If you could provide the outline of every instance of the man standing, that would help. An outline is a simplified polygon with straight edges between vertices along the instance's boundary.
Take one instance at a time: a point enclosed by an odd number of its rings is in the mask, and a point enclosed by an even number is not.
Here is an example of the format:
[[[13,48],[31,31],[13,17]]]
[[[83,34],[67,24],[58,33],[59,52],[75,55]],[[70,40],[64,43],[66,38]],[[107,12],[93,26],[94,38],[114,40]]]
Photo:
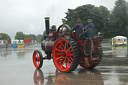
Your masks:
[[[83,33],[83,24],[82,24],[80,19],[78,17],[77,22],[74,27],[73,30],[75,30],[77,37],[82,33]]]
[[[6,51],[8,46],[8,41],[6,39],[5,43],[6,47]]]
[[[95,35],[95,25],[93,24],[91,19],[89,19],[87,20],[88,24],[88,28],[91,28],[93,31]]]

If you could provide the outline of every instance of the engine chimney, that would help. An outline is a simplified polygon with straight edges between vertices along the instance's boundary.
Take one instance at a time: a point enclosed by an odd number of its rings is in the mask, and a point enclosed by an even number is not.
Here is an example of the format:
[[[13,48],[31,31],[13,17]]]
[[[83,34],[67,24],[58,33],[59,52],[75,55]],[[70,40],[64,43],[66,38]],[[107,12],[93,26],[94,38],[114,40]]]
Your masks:
[[[45,17],[45,21],[46,33],[46,39],[48,37],[49,33],[49,20],[50,18],[49,17]]]

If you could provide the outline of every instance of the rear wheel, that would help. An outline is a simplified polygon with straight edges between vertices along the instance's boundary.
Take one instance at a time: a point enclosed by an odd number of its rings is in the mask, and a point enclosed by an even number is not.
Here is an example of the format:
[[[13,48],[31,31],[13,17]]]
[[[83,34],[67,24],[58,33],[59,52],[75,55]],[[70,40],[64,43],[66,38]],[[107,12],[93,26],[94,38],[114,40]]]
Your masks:
[[[57,69],[61,71],[62,72],[70,72],[76,69],[78,65],[79,61],[79,52],[78,47],[76,43],[73,39],[69,38],[61,38],[57,40],[54,45],[52,53],[53,55],[53,61]]]
[[[42,67],[43,61],[42,53],[40,51],[36,50],[33,52],[33,63],[36,68],[39,69]]]

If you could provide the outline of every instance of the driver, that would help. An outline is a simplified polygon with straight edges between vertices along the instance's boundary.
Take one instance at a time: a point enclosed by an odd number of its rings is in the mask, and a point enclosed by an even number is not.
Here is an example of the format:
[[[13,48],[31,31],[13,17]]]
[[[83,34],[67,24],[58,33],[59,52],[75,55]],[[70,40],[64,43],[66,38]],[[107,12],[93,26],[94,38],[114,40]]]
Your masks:
[[[86,26],[86,30],[82,33],[80,35],[81,38],[86,37],[88,37],[93,38],[94,36],[94,32],[90,27]]]
[[[82,32],[83,34],[83,23],[82,25],[81,21],[79,17],[77,20],[77,22],[74,26],[73,31],[75,30],[75,32],[77,36],[78,37]]]

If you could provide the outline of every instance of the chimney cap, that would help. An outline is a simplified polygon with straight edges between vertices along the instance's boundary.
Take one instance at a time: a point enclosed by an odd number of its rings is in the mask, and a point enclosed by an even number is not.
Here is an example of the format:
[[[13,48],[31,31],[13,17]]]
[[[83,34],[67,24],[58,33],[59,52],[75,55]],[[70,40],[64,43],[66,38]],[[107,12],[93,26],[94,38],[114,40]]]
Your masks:
[[[51,19],[48,17],[43,18],[46,20],[47,20]]]

